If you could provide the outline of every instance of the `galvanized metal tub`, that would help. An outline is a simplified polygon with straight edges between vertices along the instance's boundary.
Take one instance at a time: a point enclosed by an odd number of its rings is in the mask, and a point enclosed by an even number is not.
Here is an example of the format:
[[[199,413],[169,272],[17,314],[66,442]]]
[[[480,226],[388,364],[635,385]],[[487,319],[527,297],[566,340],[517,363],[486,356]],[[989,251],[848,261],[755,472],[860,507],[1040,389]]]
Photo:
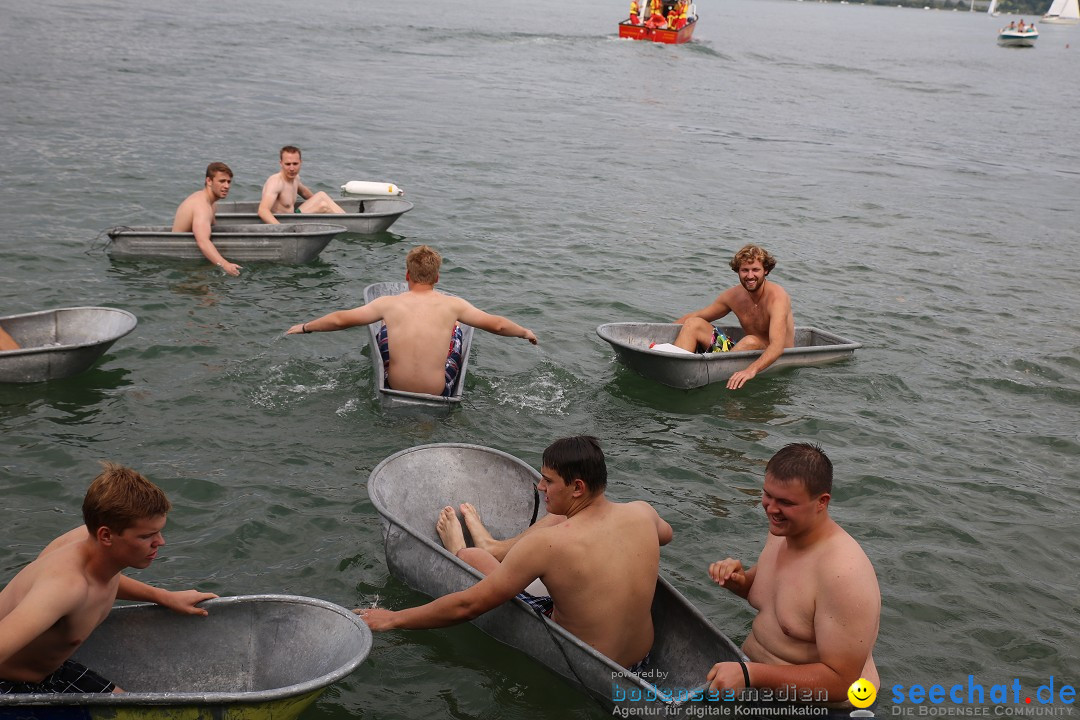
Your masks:
[[[462,323],[462,360],[457,380],[449,396],[444,396],[396,390],[387,387],[385,379],[386,370],[378,346],[377,337],[384,323],[379,321],[368,326],[370,334],[369,350],[374,368],[376,392],[384,408],[442,408],[449,409],[461,403],[464,391],[469,358],[474,332],[474,327]],[[382,296],[401,294],[409,289],[406,282],[382,282],[369,285],[364,290],[365,305]]]
[[[288,595],[257,595],[220,598],[201,604],[210,612],[207,617],[183,616],[149,603],[116,607],[72,657],[125,689],[123,694],[40,694],[0,695],[0,717],[196,719],[239,720],[296,718],[326,687],[350,674],[367,658],[373,642],[369,628],[349,610],[322,600]]]
[[[713,383],[726,382],[732,374],[745,369],[760,355],[762,351],[746,351],[718,353],[677,354],[649,349],[651,343],[673,343],[682,325],[670,323],[621,322],[601,325],[597,328],[597,334],[614,348],[620,361],[641,375],[671,387],[684,389],[700,387]],[[760,374],[770,373],[782,368],[823,364],[851,357],[861,344],[832,333],[812,327],[797,327],[795,331],[795,347],[786,349],[776,361]],[[715,326],[736,342],[744,336],[741,326]]]
[[[57,309],[0,317],[0,326],[20,345],[20,349],[0,352],[0,383],[27,383],[61,379],[73,376],[91,367],[108,349],[114,342],[128,334],[137,326],[137,318],[128,311],[113,308],[88,306]]]
[[[365,199],[355,198],[335,198],[335,202],[345,210],[346,214],[322,213],[306,213],[278,214],[274,216],[282,223],[329,223],[344,226],[349,233],[374,234],[385,231],[405,213],[415,207],[411,202],[394,198]],[[261,223],[258,213],[259,201],[218,201],[217,206],[215,225],[226,227],[235,225]]]
[[[218,251],[229,261],[238,263],[262,261],[289,264],[303,264],[316,258],[335,236],[346,231],[343,225],[320,223],[291,223],[278,225],[252,224],[212,228],[211,239]],[[144,258],[160,258],[194,260],[206,260],[197,245],[193,233],[172,233],[170,226],[144,226],[130,227],[120,226],[105,231],[111,240],[106,250],[111,257],[119,259]]]
[[[386,560],[392,574],[417,590],[435,598],[470,587],[483,575],[444,549],[434,527],[441,508],[471,502],[495,538],[518,535],[545,512],[535,486],[541,475],[518,458],[497,450],[471,444],[434,444],[414,447],[388,457],[372,470],[366,487],[383,523]],[[639,678],[515,598],[471,621],[489,635],[521,651],[579,685],[608,707],[655,707],[654,714],[677,717],[694,702],[687,696],[705,686],[706,673],[718,661],[745,659],[740,650],[662,577],[658,577],[652,612],[655,629],[649,679]]]

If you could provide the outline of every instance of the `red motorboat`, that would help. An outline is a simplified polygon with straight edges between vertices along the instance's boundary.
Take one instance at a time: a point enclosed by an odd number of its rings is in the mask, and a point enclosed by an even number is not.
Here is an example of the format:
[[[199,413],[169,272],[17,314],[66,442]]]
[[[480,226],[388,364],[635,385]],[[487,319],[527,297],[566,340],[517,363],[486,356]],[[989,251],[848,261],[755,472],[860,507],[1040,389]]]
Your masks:
[[[688,0],[644,0],[639,10],[638,0],[632,0],[629,17],[619,23],[619,37],[671,44],[681,44],[691,40],[698,18],[695,5]]]

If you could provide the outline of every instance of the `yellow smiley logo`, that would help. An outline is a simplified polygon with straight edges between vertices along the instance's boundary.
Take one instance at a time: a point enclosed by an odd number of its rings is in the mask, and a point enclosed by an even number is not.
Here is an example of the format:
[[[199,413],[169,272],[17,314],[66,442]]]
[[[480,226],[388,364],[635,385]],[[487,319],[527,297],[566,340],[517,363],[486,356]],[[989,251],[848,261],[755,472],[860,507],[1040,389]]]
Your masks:
[[[848,688],[848,698],[852,705],[857,708],[867,708],[875,702],[876,698],[876,688],[874,684],[864,678],[860,678]]]

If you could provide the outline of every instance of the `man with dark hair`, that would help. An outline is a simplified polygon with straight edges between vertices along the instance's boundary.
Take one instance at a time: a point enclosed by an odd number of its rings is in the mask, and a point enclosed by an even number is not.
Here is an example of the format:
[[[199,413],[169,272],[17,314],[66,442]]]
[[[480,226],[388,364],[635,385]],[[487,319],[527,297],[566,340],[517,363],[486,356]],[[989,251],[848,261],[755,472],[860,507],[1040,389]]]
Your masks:
[[[383,321],[378,342],[386,370],[386,387],[404,391],[449,396],[457,380],[462,360],[462,333],[459,322],[498,335],[523,338],[535,345],[537,340],[533,332],[504,317],[481,311],[464,299],[437,292],[434,287],[438,281],[441,258],[433,248],[421,244],[407,254],[405,279],[409,290],[397,295],[382,296],[363,306],[350,310],[334,312],[312,321],[292,326],[286,334],[328,332]]]
[[[743,648],[751,663],[724,662],[715,664],[706,678],[713,689],[786,688],[793,686],[811,691],[826,690],[833,706],[846,701],[848,688],[861,677],[877,686],[880,680],[872,655],[879,628],[881,601],[875,570],[860,545],[828,515],[832,484],[832,463],[819,446],[801,443],[787,445],[772,457],[766,467],[761,501],[769,523],[769,535],[756,565],[748,569],[732,557],[709,565],[709,576],[721,586],[747,600],[758,611]]]
[[[299,176],[302,161],[300,148],[288,145],[279,150],[279,162],[281,170],[268,178],[263,187],[258,213],[263,222],[270,224],[281,224],[274,214],[315,213],[327,213],[342,214],[346,212],[323,191],[313,192],[300,181]],[[302,201],[299,205],[298,198]]]
[[[164,540],[161,534],[170,504],[163,491],[132,469],[106,462],[102,472],[92,483],[83,502],[84,524],[54,540],[0,591],[0,693],[47,693],[122,692],[111,682],[69,658],[107,615],[115,599],[151,601],[183,614],[207,615],[197,604],[217,595],[192,590],[173,592],[157,589],[120,574],[127,567],[145,568],[151,564]]]
[[[442,509],[436,527],[445,548],[486,575],[477,585],[418,607],[397,611],[374,609],[355,610],[374,631],[444,627],[470,620],[517,596],[601,653],[634,672],[643,670],[653,643],[652,602],[658,575],[660,546],[671,542],[672,529],[647,502],[616,503],[605,498],[607,474],[602,450],[594,437],[582,436],[558,440],[544,451],[538,490],[544,494],[547,514],[518,536],[500,542],[491,537],[472,504],[464,503],[460,508],[476,547],[466,547],[462,525],[452,507]]]
[[[213,162],[207,165],[204,188],[188,196],[180,205],[175,214],[172,232],[193,232],[198,248],[208,260],[228,274],[234,276],[240,275],[241,266],[226,260],[215,247],[211,239],[211,230],[215,220],[216,210],[216,202],[228,195],[233,177],[233,172],[224,162]]]
[[[790,297],[782,287],[766,280],[776,263],[772,255],[756,245],[748,244],[737,252],[729,265],[739,275],[740,285],[725,290],[707,307],[685,314],[676,321],[683,326],[673,344],[678,348],[692,353],[702,351],[707,352],[718,346],[722,334],[710,323],[734,311],[745,334],[730,350],[735,351],[764,351],[747,369],[732,374],[727,383],[728,389],[738,389],[777,360],[786,348],[794,347],[794,323]]]

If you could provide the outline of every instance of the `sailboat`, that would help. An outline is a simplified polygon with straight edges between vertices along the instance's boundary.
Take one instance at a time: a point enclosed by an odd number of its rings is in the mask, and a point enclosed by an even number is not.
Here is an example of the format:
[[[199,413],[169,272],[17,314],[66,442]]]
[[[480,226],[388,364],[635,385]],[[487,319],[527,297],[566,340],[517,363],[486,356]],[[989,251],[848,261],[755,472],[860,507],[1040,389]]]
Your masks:
[[[1001,14],[997,10],[998,0],[991,0],[988,8],[987,13],[995,17]]]
[[[1075,24],[1080,23],[1080,3],[1076,0],[1054,0],[1047,13],[1042,18],[1042,23],[1061,24]]]

